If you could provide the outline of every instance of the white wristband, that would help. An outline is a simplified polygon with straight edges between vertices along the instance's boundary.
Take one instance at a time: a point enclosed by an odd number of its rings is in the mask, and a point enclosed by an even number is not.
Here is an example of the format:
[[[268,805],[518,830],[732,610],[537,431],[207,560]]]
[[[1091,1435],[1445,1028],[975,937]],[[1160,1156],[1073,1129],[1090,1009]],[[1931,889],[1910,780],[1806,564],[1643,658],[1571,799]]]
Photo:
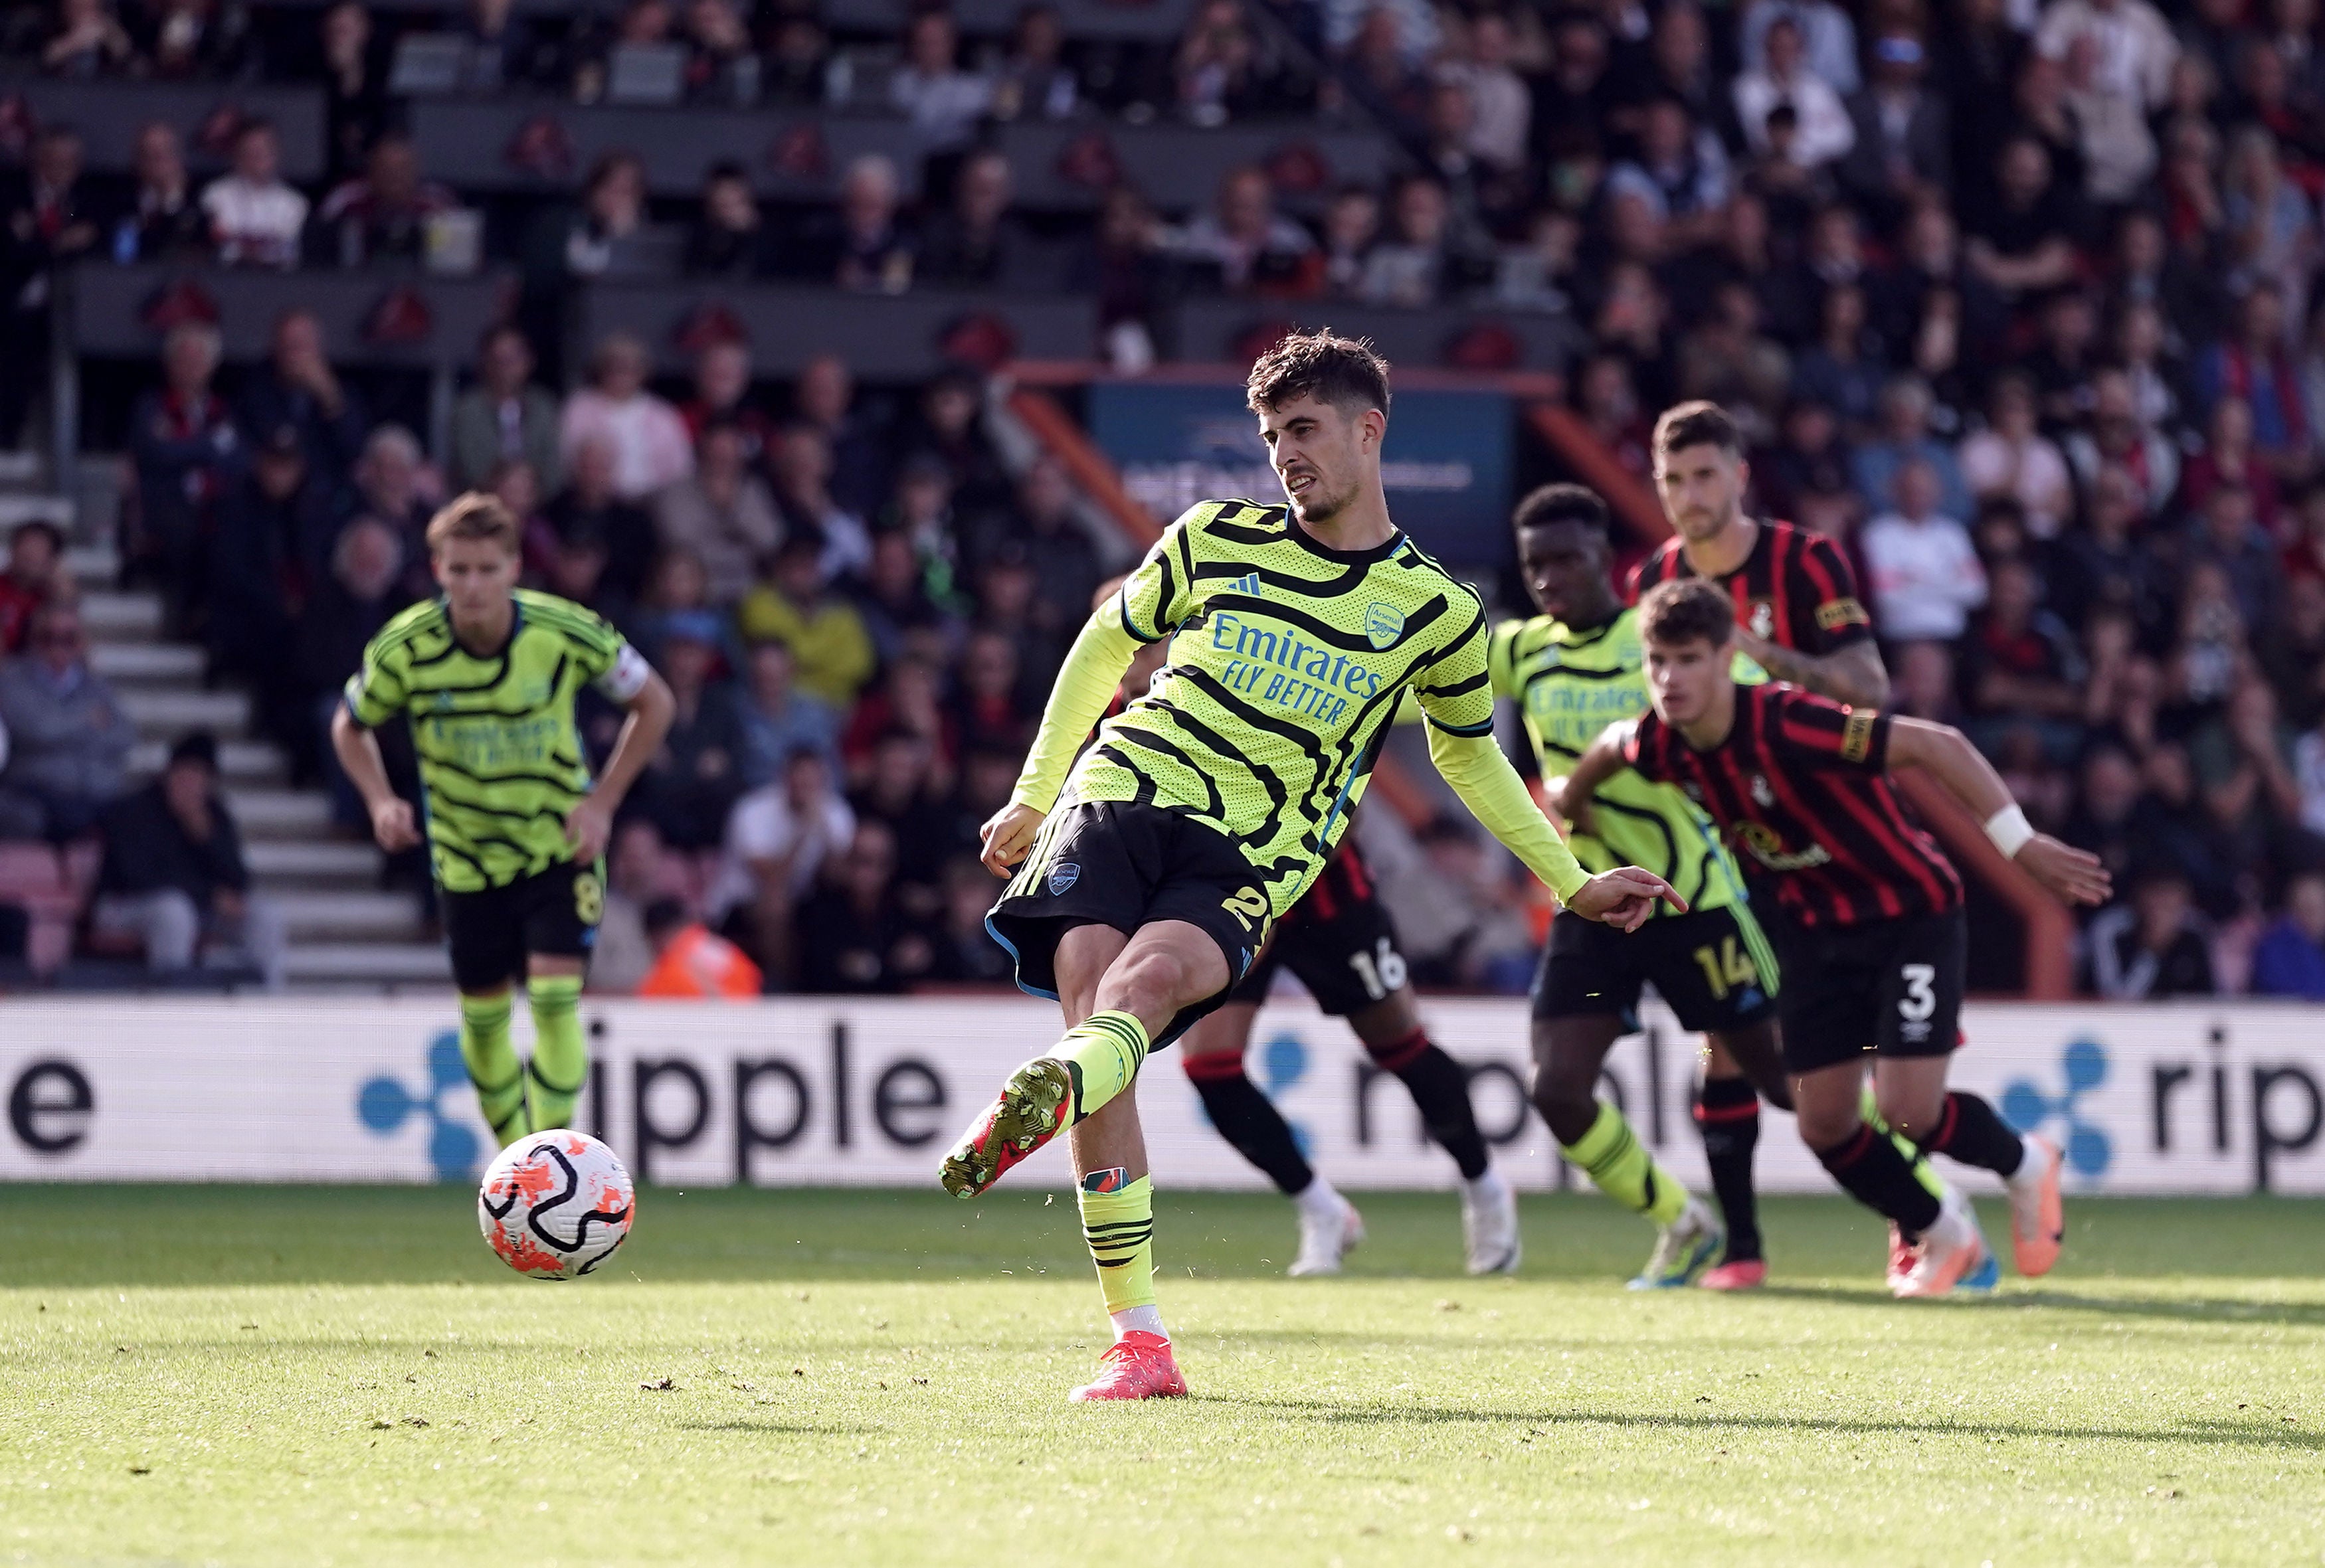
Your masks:
[[[2035,830],[2028,821],[2022,807],[2015,802],[1992,815],[1984,824],[1984,831],[1998,851],[2007,858],[2013,858],[2035,835]]]

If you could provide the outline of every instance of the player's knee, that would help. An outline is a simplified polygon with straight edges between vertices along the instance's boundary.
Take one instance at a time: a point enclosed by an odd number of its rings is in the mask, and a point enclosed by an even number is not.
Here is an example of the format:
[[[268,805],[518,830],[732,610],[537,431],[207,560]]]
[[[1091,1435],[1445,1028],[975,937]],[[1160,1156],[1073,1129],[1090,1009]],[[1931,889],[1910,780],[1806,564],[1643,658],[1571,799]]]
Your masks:
[[[1529,1096],[1555,1139],[1562,1144],[1571,1144],[1586,1135],[1596,1120],[1595,1078],[1555,1065],[1536,1065]]]
[[[1110,974],[1107,990],[1117,997],[1115,1006],[1146,1018],[1175,1012],[1194,1000],[1195,967],[1183,955],[1156,945],[1129,957]]]
[[[1798,1104],[1795,1111],[1798,1130],[1802,1141],[1812,1150],[1828,1150],[1853,1137],[1862,1121],[1858,1102],[1824,1102],[1811,1097]]]
[[[1917,1141],[1925,1139],[1931,1136],[1942,1110],[1942,1092],[1934,1097],[1926,1093],[1891,1089],[1876,1089],[1876,1100],[1878,1111],[1884,1122],[1892,1130]]]

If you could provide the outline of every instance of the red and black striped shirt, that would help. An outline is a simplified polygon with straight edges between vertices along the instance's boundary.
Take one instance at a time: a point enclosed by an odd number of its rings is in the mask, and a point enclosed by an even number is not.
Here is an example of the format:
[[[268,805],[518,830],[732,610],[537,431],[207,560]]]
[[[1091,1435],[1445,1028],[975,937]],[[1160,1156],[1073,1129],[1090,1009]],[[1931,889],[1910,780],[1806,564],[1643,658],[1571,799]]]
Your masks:
[[[1737,687],[1734,724],[1719,745],[1700,752],[1651,712],[1640,716],[1624,753],[1644,778],[1676,783],[1720,826],[1730,843],[1760,875],[1755,884],[1803,927],[1848,927],[1885,918],[1947,912],[1962,904],[1963,888],[1955,869],[1900,799],[1885,770],[1891,716],[1852,708],[1790,685]]]
[[[1279,927],[1305,920],[1326,923],[1374,899],[1376,896],[1371,872],[1358,848],[1355,828],[1352,823],[1331,858],[1297,903],[1280,919]]]
[[[1743,564],[1723,578],[1733,596],[1738,625],[1755,635],[1785,648],[1817,656],[1873,636],[1872,625],[1847,555],[1833,540],[1783,521],[1758,519],[1756,540]],[[1634,604],[1655,585],[1696,575],[1675,536],[1637,565],[1627,587]]]

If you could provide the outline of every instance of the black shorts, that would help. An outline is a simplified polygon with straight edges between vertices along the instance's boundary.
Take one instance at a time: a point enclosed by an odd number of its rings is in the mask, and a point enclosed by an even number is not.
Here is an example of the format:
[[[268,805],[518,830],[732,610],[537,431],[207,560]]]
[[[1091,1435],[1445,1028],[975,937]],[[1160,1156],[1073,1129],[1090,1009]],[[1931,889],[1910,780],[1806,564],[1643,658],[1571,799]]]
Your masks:
[[[1276,925],[1271,940],[1227,999],[1230,1003],[1263,1004],[1278,969],[1288,966],[1325,1014],[1346,1019],[1386,999],[1405,985],[1407,968],[1389,912],[1377,896],[1366,868],[1353,847],[1344,844],[1309,890]]]
[[[1636,1010],[1644,986],[1651,982],[1686,1030],[1718,1032],[1743,1029],[1774,1017],[1780,986],[1788,992],[1794,980],[1788,965],[1781,971],[1749,906],[1736,906],[1652,918],[1630,934],[1564,910],[1554,918],[1530,999],[1535,1019],[1607,1016],[1619,1017],[1627,1033],[1639,1028]]]
[[[530,955],[587,959],[594,946],[605,899],[602,865],[580,865],[568,862],[497,887],[470,892],[441,891],[442,921],[457,988],[466,992],[484,992],[525,978]]]
[[[1904,917],[1839,927],[1802,927],[1781,917],[1770,923],[1785,978],[1779,1006],[1785,1069],[1798,1075],[1860,1059],[1868,1053],[1910,1057],[1942,1056],[1957,1048],[1966,970],[1967,921],[1962,909],[1940,914]]]
[[[1054,1000],[1059,992],[1054,963],[1056,945],[1071,928],[1098,923],[1128,934],[1156,921],[1179,920],[1197,926],[1216,942],[1227,962],[1228,982],[1212,996],[1182,1010],[1152,1044],[1160,1049],[1220,1005],[1249,968],[1265,937],[1271,912],[1257,873],[1235,844],[1218,831],[1159,807],[1134,803],[1081,802],[1055,810],[1046,819],[1025,864],[1018,870],[987,918],[987,930],[1013,955],[1020,989]]]

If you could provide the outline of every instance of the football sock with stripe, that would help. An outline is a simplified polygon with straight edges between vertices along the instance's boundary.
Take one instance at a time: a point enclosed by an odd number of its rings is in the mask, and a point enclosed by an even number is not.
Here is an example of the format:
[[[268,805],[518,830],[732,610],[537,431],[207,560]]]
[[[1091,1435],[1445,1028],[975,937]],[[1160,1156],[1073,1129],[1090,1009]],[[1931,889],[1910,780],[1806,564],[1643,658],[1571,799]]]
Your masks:
[[[1696,1099],[1692,1112],[1705,1148],[1711,1184],[1727,1228],[1725,1261],[1757,1260],[1762,1255],[1753,1176],[1754,1156],[1760,1131],[1759,1095],[1747,1078],[1705,1078]]]
[[[1246,1074],[1240,1058],[1189,1058],[1185,1062],[1187,1075],[1195,1087],[1215,1128],[1245,1158],[1268,1176],[1283,1194],[1296,1196],[1311,1185],[1315,1173],[1302,1156],[1289,1125],[1274,1105]]]
[[[1105,1304],[1117,1336],[1130,1331],[1165,1334],[1156,1303],[1153,1262],[1153,1195],[1150,1177],[1128,1180],[1124,1167],[1088,1173],[1079,1185],[1078,1198],[1086,1241],[1097,1268]]]
[[[526,985],[536,1039],[529,1067],[533,1127],[536,1130],[568,1127],[587,1076],[588,1056],[578,1009],[583,981],[579,975],[532,976]]]
[[[1690,1195],[1684,1186],[1663,1168],[1639,1140],[1621,1112],[1602,1100],[1591,1127],[1575,1144],[1561,1146],[1567,1158],[1585,1171],[1604,1194],[1663,1226],[1674,1222],[1683,1209]]]
[[[2020,1169],[2025,1152],[2024,1140],[2004,1121],[1990,1102],[1973,1093],[1949,1092],[1932,1135],[1920,1144],[1925,1152],[1941,1153],[1962,1163],[1993,1171],[2007,1179]]]
[[[1852,1197],[1901,1226],[1910,1235],[1919,1235],[1937,1221],[1943,1187],[1906,1140],[1867,1123],[1860,1123],[1853,1134],[1836,1146],[1814,1151],[1827,1170]]]
[[[1094,1012],[1084,1023],[1068,1031],[1050,1056],[1068,1065],[1073,1079],[1074,1091],[1063,1125],[1069,1126],[1093,1114],[1130,1086],[1151,1047],[1144,1028],[1135,1015],[1117,1010]]]
[[[1490,1164],[1487,1147],[1476,1123],[1464,1072],[1449,1055],[1431,1041],[1425,1030],[1417,1028],[1403,1038],[1385,1046],[1366,1047],[1377,1065],[1397,1076],[1413,1097],[1429,1136],[1453,1157],[1464,1180],[1474,1180],[1485,1173]]]
[[[505,1147],[532,1131],[527,1111],[523,1069],[511,1040],[512,996],[505,991],[492,996],[461,996],[459,1047],[483,1115],[500,1146]]]

